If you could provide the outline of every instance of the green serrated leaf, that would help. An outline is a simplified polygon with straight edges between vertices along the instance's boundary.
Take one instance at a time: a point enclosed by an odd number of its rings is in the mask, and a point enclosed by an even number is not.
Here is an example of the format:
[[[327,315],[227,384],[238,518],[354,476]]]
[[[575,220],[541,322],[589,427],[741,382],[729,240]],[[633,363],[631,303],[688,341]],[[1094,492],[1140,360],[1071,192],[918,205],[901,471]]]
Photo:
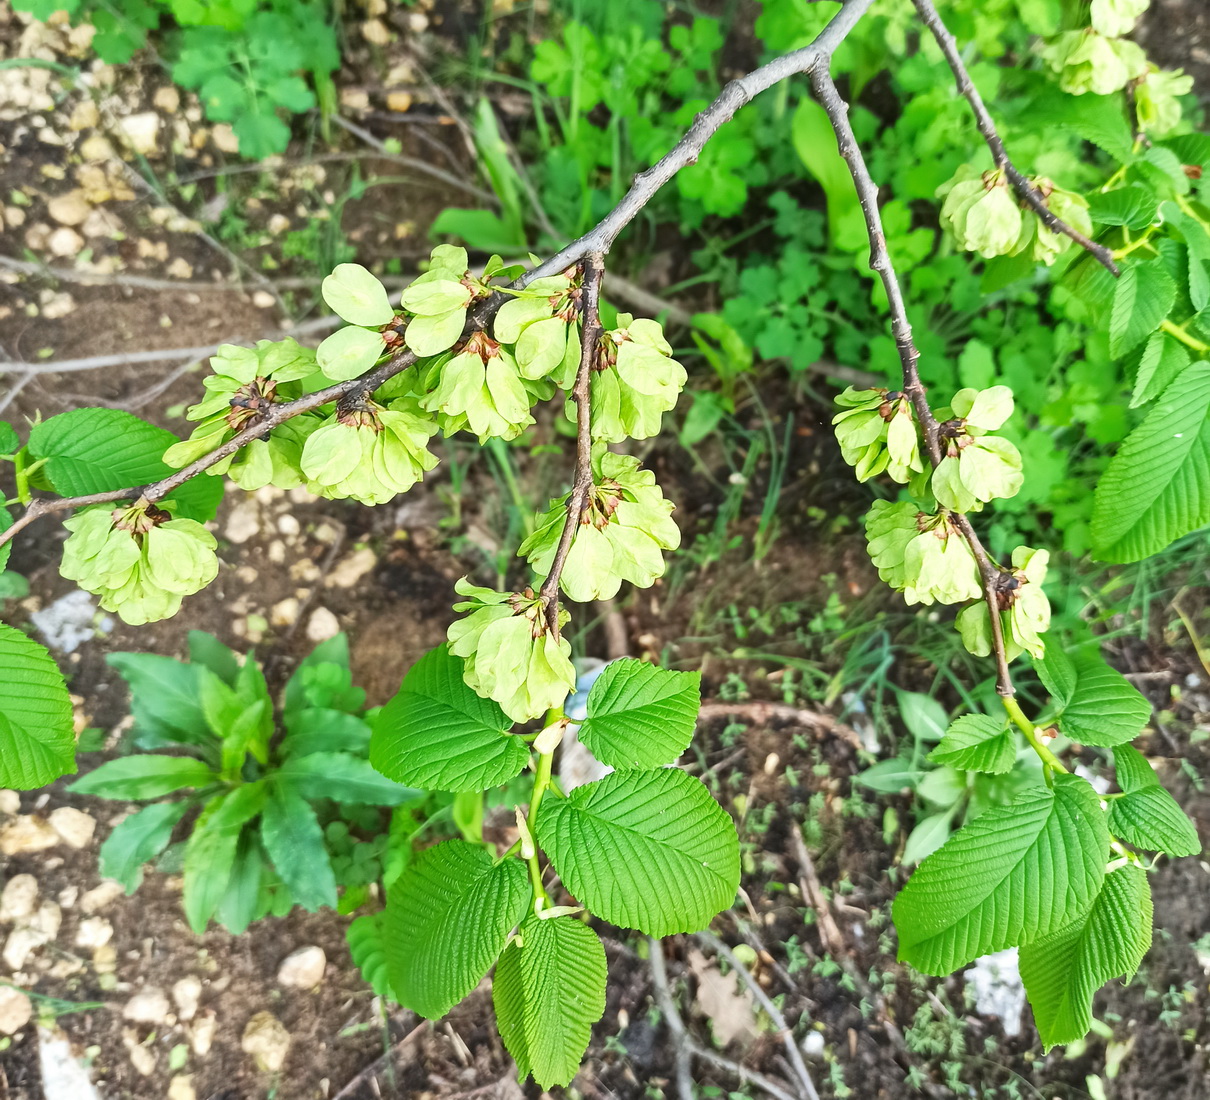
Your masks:
[[[103,798],[135,801],[158,798],[182,789],[204,787],[217,782],[218,778],[203,762],[187,757],[172,757],[153,754],[140,754],[116,759],[101,765],[81,777],[68,788],[72,793],[90,795]]]
[[[672,763],[681,755],[692,739],[700,706],[700,673],[664,670],[641,661],[627,658],[610,663],[593,684],[587,700],[587,717],[579,730],[579,738],[599,761],[620,770],[653,768]]]
[[[161,459],[166,450],[179,442],[176,436],[122,410],[94,407],[69,411],[55,416],[32,427],[27,446],[32,457],[47,460],[44,469],[56,491],[67,497],[138,487],[176,472]],[[166,498],[178,502],[177,516],[205,522],[214,518],[224,489],[221,478],[193,478]]]
[[[524,863],[511,857],[496,864],[482,846],[454,839],[430,848],[414,859],[389,892],[386,913],[387,951],[391,985],[400,1003],[431,1020],[441,1017],[475,987],[498,957],[510,933],[523,916],[533,895]]]
[[[389,976],[385,922],[385,912],[363,914],[354,919],[346,930],[346,937],[352,958],[362,977],[378,997],[394,999]]]
[[[1133,185],[1104,193],[1095,193],[1089,197],[1089,215],[1094,224],[1124,227],[1133,231],[1144,229],[1155,221],[1158,204],[1155,194],[1144,187]]]
[[[264,781],[258,781],[234,789],[211,802],[197,822],[186,846],[184,860],[184,908],[191,930],[200,935],[225,896],[237,856],[239,837],[245,825],[260,813],[265,803],[266,791]]]
[[[1194,362],[1173,381],[1142,422],[1123,442],[1096,486],[1091,527],[1094,559],[1115,562],[1134,562],[1159,551],[1179,537],[1210,522],[1210,372],[1210,362]]]
[[[958,718],[949,727],[938,745],[928,756],[932,762],[947,764],[956,769],[993,774],[1003,774],[1011,771],[1016,759],[1016,737],[1005,721],[981,714],[969,714]]]
[[[375,771],[368,761],[342,752],[318,752],[285,760],[275,774],[279,781],[307,799],[328,798],[339,802],[393,806],[415,798],[422,793],[395,783]]]
[[[1100,746],[1113,746],[1132,740],[1143,728],[1151,714],[1150,704],[1121,674],[1107,664],[1097,650],[1084,650],[1071,657],[1063,653],[1056,644],[1047,645],[1044,661],[1035,664],[1043,680],[1062,709],[1059,721],[1061,731],[1077,743]]]
[[[46,648],[12,627],[0,622],[0,786],[19,789],[31,789],[45,785],[62,775],[75,773],[75,741],[72,706],[63,677]]]
[[[1056,775],[1054,789],[1033,788],[1022,793],[1011,805],[991,808],[968,824],[923,862],[894,901],[893,915],[900,942],[899,958],[927,974],[944,975],[980,956],[1040,939],[1078,919],[1093,904],[1104,874],[1110,839],[1096,793],[1086,781],[1073,775]]]
[[[517,1064],[520,1080],[532,1075],[540,1087],[567,1086],[576,1075],[591,1036],[592,1026],[604,1013],[607,966],[604,950],[595,932],[581,922],[565,915],[545,920],[531,914],[520,927],[520,943],[513,941],[500,958],[493,981],[493,1000],[501,1037]]]
[[[448,791],[480,791],[500,785],[515,777],[530,759],[528,745],[510,732],[512,723],[495,701],[480,697],[464,683],[464,659],[451,654],[446,643],[424,655],[405,676],[399,691],[374,719],[369,760],[380,773],[395,781],[424,789]]]
[[[335,876],[324,841],[324,835],[315,813],[307,801],[292,791],[274,784],[265,803],[261,821],[261,834],[266,852],[281,878],[289,889],[296,903],[311,913],[322,907],[335,907],[337,898]]]
[[[1086,916],[1049,936],[1020,948],[1019,967],[1045,1051],[1058,1044],[1074,1042],[1086,1035],[1092,1023],[1092,999],[1097,990],[1110,979],[1132,976],[1150,945],[1152,936],[1152,901],[1146,873],[1138,866],[1126,865],[1107,875],[1096,899]]]
[[[254,832],[244,831],[240,835],[226,890],[215,912],[215,920],[233,934],[241,934],[257,916],[261,894],[261,882],[264,865],[261,849]]]
[[[190,807],[189,800],[177,802],[154,803],[122,819],[102,844],[99,853],[99,868],[101,876],[113,879],[122,884],[128,894],[134,893],[143,880],[142,866],[161,853],[169,843],[174,827]]]
[[[570,893],[602,919],[655,936],[699,930],[733,902],[739,881],[739,846],[733,822],[700,782],[675,768],[646,772],[618,772],[574,790],[568,798],[543,801],[537,824],[537,843],[546,851]]]
[[[371,738],[371,729],[367,722],[351,714],[328,708],[310,708],[287,714],[285,720],[287,735],[280,744],[278,750],[283,757],[302,757],[318,752],[346,752],[361,757],[367,753]]]
[[[1140,359],[1131,400],[1130,407],[1134,408],[1160,397],[1172,382],[1190,363],[1190,355],[1187,348],[1165,332],[1157,330],[1149,339]]]
[[[12,425],[4,421],[0,421],[0,455],[10,455],[16,452],[20,447],[20,437]]]
[[[204,666],[229,685],[233,685],[240,672],[240,662],[235,653],[217,640],[214,636],[199,630],[191,630],[188,635],[188,644],[191,664]]]
[[[1109,827],[1112,834],[1143,850],[1163,852],[1174,857],[1197,855],[1201,850],[1201,843],[1196,828],[1173,797],[1164,789],[1144,755],[1130,745],[1122,744],[1113,748],[1115,769],[1119,785],[1125,793],[1109,802]]]
[[[1116,285],[1109,329],[1110,353],[1116,357],[1126,354],[1154,332],[1172,309],[1176,299],[1176,284],[1158,260],[1126,266]]]

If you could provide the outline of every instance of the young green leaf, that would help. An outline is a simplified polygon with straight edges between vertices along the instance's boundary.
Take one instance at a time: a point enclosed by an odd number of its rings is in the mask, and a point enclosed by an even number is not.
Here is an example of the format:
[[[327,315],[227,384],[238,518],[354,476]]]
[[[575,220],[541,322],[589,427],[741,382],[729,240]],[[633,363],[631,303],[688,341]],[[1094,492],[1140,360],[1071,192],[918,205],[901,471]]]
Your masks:
[[[375,771],[367,761],[341,752],[318,752],[284,761],[276,773],[282,784],[307,799],[329,798],[339,802],[392,806],[411,800],[421,793],[393,782]]]
[[[510,933],[524,915],[532,895],[524,863],[511,857],[496,863],[482,846],[454,839],[435,846],[416,857],[389,892],[386,913],[387,953],[391,984],[400,1003],[431,1020],[442,1016],[474,988],[498,957]]]
[[[915,789],[925,772],[906,757],[900,756],[878,762],[858,774],[853,781],[859,785],[880,793],[889,794],[898,793],[906,789]]]
[[[21,447],[19,435],[9,422],[0,421],[0,455],[10,455],[16,452]]]
[[[136,743],[145,748],[152,748],[174,743],[198,745],[213,744],[215,739],[208,726],[200,704],[197,667],[158,655],[120,652],[107,655],[106,663],[116,669],[129,686]]]
[[[0,622],[0,785],[11,788],[30,789],[42,786],[63,775],[75,772],[75,741],[72,706],[63,677],[50,654],[44,647],[13,627]]]
[[[594,913],[611,923],[657,936],[699,930],[733,902],[739,881],[739,846],[733,822],[700,782],[675,768],[644,772],[618,772],[576,789],[567,799],[546,799],[542,804],[536,831],[538,845],[546,850],[569,892]]]
[[[938,745],[929,755],[929,760],[963,770],[1002,775],[1012,770],[1016,757],[1016,737],[1005,721],[981,714],[969,714],[960,717],[952,723]]]
[[[184,883],[184,907],[189,926],[200,935],[224,898],[236,859],[240,834],[246,824],[258,815],[264,806],[266,791],[264,781],[257,781],[234,789],[211,802],[197,822],[186,846],[183,871]]]
[[[1024,792],[1008,806],[991,808],[967,825],[924,861],[894,901],[893,916],[900,940],[899,958],[927,974],[945,975],[979,956],[1039,939],[1078,919],[1092,904],[1104,875],[1110,839],[1096,793],[1086,781],[1073,775],[1059,774],[1052,789],[1034,788]]]
[[[1210,362],[1194,362],[1172,382],[1144,420],[1123,442],[1097,485],[1091,527],[1094,558],[1115,563],[1136,561],[1159,551],[1175,539],[1210,522],[1210,366]]]
[[[265,849],[279,875],[291,892],[294,902],[311,913],[324,906],[335,907],[337,899],[335,875],[324,842],[324,835],[313,809],[301,796],[276,784],[271,787],[261,818],[261,833]]]
[[[451,654],[446,643],[424,655],[405,676],[398,692],[376,716],[370,746],[370,763],[381,773],[394,781],[424,789],[475,792],[501,785],[516,776],[530,759],[527,744],[509,732],[513,725],[495,701],[481,697],[465,684],[463,659]]]
[[[189,788],[202,788],[218,781],[218,777],[201,761],[186,757],[173,757],[154,754],[138,754],[113,760],[99,766],[78,779],[68,788],[72,793],[91,795],[102,798],[134,801],[159,798],[176,791]]]
[[[1059,726],[1062,732],[1078,743],[1099,746],[1113,746],[1132,740],[1143,728],[1151,714],[1150,704],[1121,674],[1107,664],[1097,650],[1087,649],[1080,651],[1073,657],[1063,652],[1057,644],[1048,644],[1043,659],[1035,662],[1035,669],[1060,708]]]
[[[946,730],[948,722],[948,716],[944,707],[935,699],[926,694],[904,691],[898,691],[896,695],[899,706],[901,719],[913,737],[920,741],[929,742],[939,741]]]
[[[1084,1038],[1092,1024],[1092,999],[1097,990],[1111,979],[1132,976],[1152,940],[1152,901],[1146,873],[1138,866],[1126,865],[1108,875],[1087,916],[1040,940],[1020,947],[1020,970],[1045,1050]]]
[[[498,963],[493,981],[493,1000],[501,1037],[517,1064],[520,1080],[532,1075],[540,1087],[567,1086],[578,1071],[595,1022],[604,1014],[607,973],[606,956],[597,934],[585,924],[569,916],[542,919],[531,914],[520,927],[520,940],[508,944]]]
[[[199,630],[190,630],[188,636],[190,662],[207,668],[227,684],[233,686],[240,672],[240,662],[236,654],[210,634]]]
[[[1121,226],[1133,231],[1145,229],[1155,221],[1157,213],[1157,201],[1153,192],[1144,187],[1133,185],[1102,193],[1095,193],[1089,197],[1089,216],[1094,223],[1107,226]]]
[[[1109,330],[1111,356],[1119,357],[1132,350],[1158,327],[1172,309],[1176,299],[1176,284],[1158,260],[1126,265],[1116,286]]]
[[[162,459],[166,450],[180,441],[171,433],[122,410],[94,407],[63,412],[32,427],[27,446],[32,457],[46,460],[45,471],[56,491],[67,497],[128,488],[159,480],[175,472]],[[220,479],[194,478],[168,496],[178,503],[177,516],[204,522],[214,518],[224,490]]]
[[[1190,359],[1189,350],[1166,332],[1158,330],[1148,339],[1137,369],[1130,407],[1136,408],[1161,396],[1174,379],[1188,366]]]
[[[1202,846],[1196,828],[1173,797],[1163,787],[1142,753],[1129,745],[1124,744],[1114,747],[1114,761],[1119,785],[1125,793],[1109,802],[1109,828],[1112,833],[1128,843],[1145,850],[1163,852],[1174,857],[1198,855]]]
[[[286,713],[284,723],[288,733],[277,748],[282,757],[302,757],[318,752],[345,752],[364,757],[371,741],[371,729],[368,723],[360,718],[342,711],[328,708],[310,708]]]
[[[610,663],[592,685],[587,702],[587,717],[579,729],[579,738],[600,762],[621,770],[654,768],[674,762],[691,742],[700,705],[700,673],[664,670],[641,661],[627,658]]]
[[[376,277],[360,264],[345,263],[338,265],[323,281],[321,290],[325,303],[344,320],[353,325],[372,327],[382,326],[391,321],[394,315],[386,290]]]
[[[901,863],[906,866],[920,862],[942,846],[951,835],[953,814],[952,810],[945,810],[926,816],[918,821],[907,838],[901,858]]]
[[[153,803],[123,819],[101,845],[99,856],[99,868],[101,876],[114,879],[122,884],[128,894],[132,894],[142,882],[142,867],[166,848],[176,824],[190,807],[189,800],[177,802]]]
[[[264,861],[260,846],[253,831],[246,830],[240,834],[234,861],[225,892],[216,910],[215,920],[230,932],[237,935],[245,931],[250,923],[257,917],[261,893],[261,884]]]

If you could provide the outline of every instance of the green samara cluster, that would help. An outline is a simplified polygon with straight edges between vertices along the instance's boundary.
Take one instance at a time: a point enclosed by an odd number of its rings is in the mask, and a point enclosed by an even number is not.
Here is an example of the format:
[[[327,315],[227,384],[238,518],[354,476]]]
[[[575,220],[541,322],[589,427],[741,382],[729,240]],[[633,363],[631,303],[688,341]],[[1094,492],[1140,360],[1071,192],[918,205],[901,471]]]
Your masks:
[[[523,271],[494,257],[475,275],[464,248],[443,245],[433,249],[427,270],[402,291],[396,306],[381,281],[359,264],[341,264],[322,283],[323,298],[346,324],[311,351],[292,339],[259,342],[253,349],[224,344],[212,359],[205,397],[186,412],[195,430],[163,456],[170,466],[182,469],[271,418],[271,430],[205,469],[248,490],[303,488],[321,497],[381,505],[408,490],[438,464],[432,439],[466,430],[481,440],[513,440],[535,424],[534,406],[564,393],[563,416],[576,420],[571,393],[581,366],[582,271],[578,266],[513,287]],[[594,481],[561,573],[561,592],[576,601],[615,596],[623,581],[647,587],[664,573],[664,552],[678,547],[681,537],[654,476],[636,458],[609,453],[606,444],[656,435],[687,378],[656,322],[618,313],[601,334],[589,364]],[[84,511],[71,521],[64,573],[102,596],[103,606],[141,623],[174,614],[182,597],[205,586],[216,574],[215,540],[201,525],[149,506],[119,513]],[[574,685],[569,646],[549,624],[568,619],[530,591],[499,591],[462,584],[464,615],[449,631],[453,652],[464,659],[467,684],[498,703],[514,721],[526,721],[559,704]],[[567,496],[553,500],[520,550],[541,580],[551,570],[567,516]],[[334,401],[276,421],[275,408],[336,384],[344,390]],[[158,548],[189,538],[192,546],[169,562]],[[403,369],[372,372],[407,351],[415,358]],[[371,375],[365,389],[342,385]]]
[[[966,604],[955,622],[968,651],[983,657],[991,652],[991,624],[979,564],[956,522],[963,513],[977,511],[995,499],[1015,496],[1023,482],[1021,454],[1011,441],[995,433],[1006,425],[1015,410],[1011,389],[1000,385],[981,390],[966,388],[955,394],[949,407],[938,409],[940,462],[934,467],[921,461],[922,441],[911,405],[899,391],[849,388],[836,398],[840,410],[832,420],[843,454],[863,482],[883,471],[906,487],[911,499],[874,501],[866,518],[867,548],[882,580],[904,595],[907,604]],[[1013,553],[1011,568],[997,569],[996,590],[1009,659],[1025,652],[1040,658],[1043,648],[1041,637],[1050,624],[1050,605],[1042,587],[1046,574],[1048,552],[1020,547]]]

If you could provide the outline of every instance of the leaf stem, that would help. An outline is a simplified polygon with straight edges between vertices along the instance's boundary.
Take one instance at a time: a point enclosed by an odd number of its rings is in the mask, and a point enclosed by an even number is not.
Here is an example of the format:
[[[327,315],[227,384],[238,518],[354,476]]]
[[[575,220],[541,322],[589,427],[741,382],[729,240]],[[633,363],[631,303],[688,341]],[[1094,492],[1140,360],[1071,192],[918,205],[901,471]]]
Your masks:
[[[1069,770],[1039,737],[1036,726],[1029,720],[1014,697],[1002,695],[1001,700],[1011,720],[1019,728],[1046,768],[1067,774]]]
[[[1184,328],[1165,318],[1160,325],[1160,329],[1191,348],[1200,352],[1210,352],[1210,345],[1197,339],[1186,332]]]
[[[551,781],[554,751],[539,755],[535,769],[535,777],[526,822],[531,834],[536,837],[536,824],[539,807],[545,792]],[[542,873],[535,840],[535,850],[527,861],[534,893],[534,913],[539,912],[551,903],[542,883]]]

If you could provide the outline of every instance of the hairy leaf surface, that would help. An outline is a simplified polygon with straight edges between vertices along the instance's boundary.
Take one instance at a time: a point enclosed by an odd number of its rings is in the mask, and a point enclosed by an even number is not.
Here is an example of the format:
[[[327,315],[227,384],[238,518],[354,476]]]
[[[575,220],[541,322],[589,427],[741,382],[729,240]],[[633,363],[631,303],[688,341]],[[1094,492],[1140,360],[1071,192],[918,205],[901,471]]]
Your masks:
[[[423,656],[405,676],[399,691],[376,716],[370,747],[370,761],[379,772],[397,782],[424,789],[458,792],[479,791],[505,783],[520,772],[530,757],[528,746],[522,739],[509,733],[513,723],[494,700],[482,698],[463,681],[463,659],[451,654],[445,643]]]
[[[75,741],[72,706],[63,677],[46,648],[12,627],[0,622],[0,786],[21,789],[32,789],[48,783],[62,775],[75,772]]]
[[[595,914],[612,923],[658,936],[703,929],[718,912],[732,904],[739,881],[739,846],[733,822],[700,782],[675,768],[646,772],[618,772],[574,790],[567,799],[545,799],[538,819],[537,842],[547,853],[570,893]]]
[[[501,1037],[517,1064],[521,1080],[530,1074],[543,1089],[568,1085],[577,1072],[591,1036],[592,1025],[604,1015],[607,972],[605,952],[595,932],[585,924],[566,915],[545,920],[531,914],[520,927],[520,942],[511,942],[499,960],[493,982],[493,1001]]]
[[[1019,958],[1020,970],[1045,1050],[1057,1044],[1073,1042],[1084,1037],[1092,1024],[1092,999],[1097,990],[1110,979],[1132,976],[1150,945],[1152,936],[1152,901],[1146,873],[1138,866],[1126,865],[1108,875],[1087,916],[1048,936],[1021,948]]]
[[[692,739],[700,706],[700,673],[664,670],[641,661],[627,658],[613,662],[604,669],[591,688],[587,702],[587,717],[579,730],[579,737],[598,760],[620,770],[653,768],[674,762],[684,751]]]
[[[387,950],[391,984],[400,1002],[428,1019],[438,1019],[473,989],[497,959],[511,931],[523,917],[532,895],[525,864],[510,857],[496,864],[483,847],[464,841],[451,839],[418,855],[389,892],[386,912]]]
[[[922,864],[896,898],[892,912],[900,941],[899,957],[927,974],[945,975],[979,956],[1036,940],[1079,918],[1090,907],[1103,879],[1109,841],[1104,816],[1093,788],[1079,776],[1056,775],[1054,789],[1032,787],[1007,806],[993,807],[968,824]]]

